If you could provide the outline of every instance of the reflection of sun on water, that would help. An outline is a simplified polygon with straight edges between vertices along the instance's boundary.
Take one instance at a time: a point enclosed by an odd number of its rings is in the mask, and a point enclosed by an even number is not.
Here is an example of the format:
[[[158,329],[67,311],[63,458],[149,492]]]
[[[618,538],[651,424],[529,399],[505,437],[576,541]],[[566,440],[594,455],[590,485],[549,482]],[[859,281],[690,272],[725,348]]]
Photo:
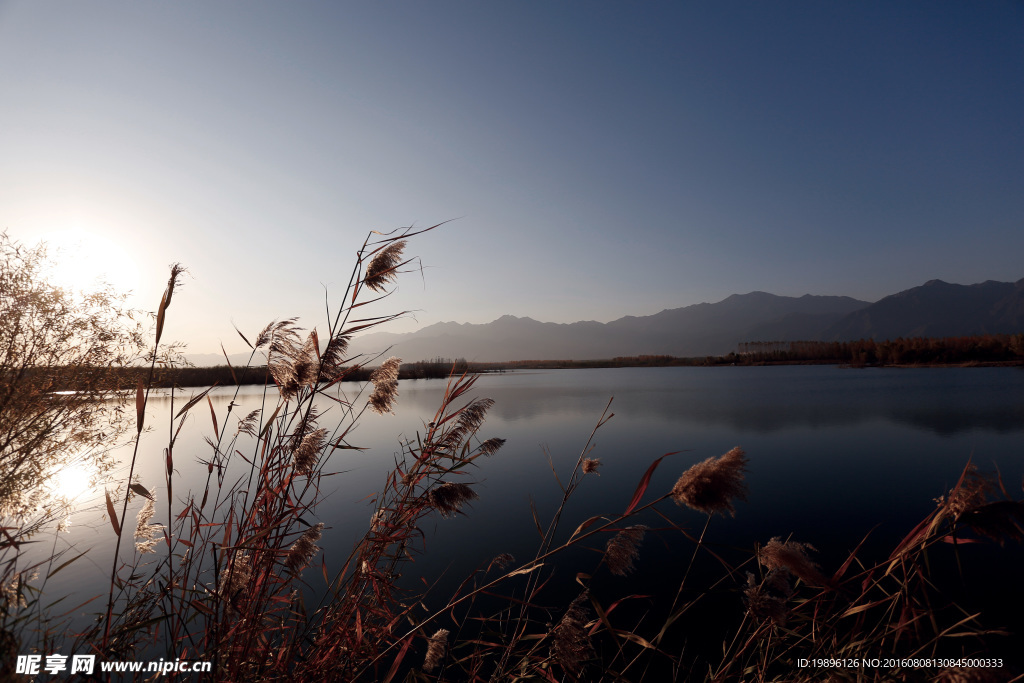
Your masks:
[[[63,466],[56,469],[51,475],[48,484],[52,496],[56,499],[61,499],[69,503],[84,502],[94,490],[93,479],[96,474],[96,468],[79,457]]]
[[[112,241],[92,232],[79,229],[56,231],[48,234],[43,237],[49,248],[49,254],[55,265],[46,275],[54,284],[72,291],[88,289],[99,279],[109,282],[119,292],[126,292],[137,289],[140,279],[138,268],[128,252]]]

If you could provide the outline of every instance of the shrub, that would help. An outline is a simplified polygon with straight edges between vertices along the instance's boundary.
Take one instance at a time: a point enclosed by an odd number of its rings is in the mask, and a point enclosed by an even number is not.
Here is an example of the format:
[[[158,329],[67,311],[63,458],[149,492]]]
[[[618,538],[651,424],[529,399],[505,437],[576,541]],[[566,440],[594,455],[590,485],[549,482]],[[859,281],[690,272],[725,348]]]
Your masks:
[[[3,560],[0,576],[9,581],[18,545],[61,512],[58,506],[45,507],[41,491],[49,479],[72,459],[85,457],[100,465],[109,464],[109,450],[129,425],[123,413],[122,377],[116,370],[137,360],[143,349],[142,327],[133,312],[124,308],[124,298],[105,285],[77,295],[48,283],[43,275],[50,265],[45,245],[26,247],[2,232],[0,236],[0,525],[12,532],[0,536],[0,556]]]

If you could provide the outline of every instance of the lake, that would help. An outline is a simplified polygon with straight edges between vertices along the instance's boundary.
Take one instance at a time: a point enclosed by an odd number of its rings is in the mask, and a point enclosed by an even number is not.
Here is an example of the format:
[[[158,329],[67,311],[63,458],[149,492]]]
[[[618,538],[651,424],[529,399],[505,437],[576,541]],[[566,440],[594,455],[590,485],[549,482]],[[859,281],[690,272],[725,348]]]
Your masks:
[[[426,550],[404,574],[412,586],[421,575],[437,583],[431,608],[473,568],[504,552],[523,560],[533,557],[538,538],[531,514],[531,500],[546,521],[562,497],[550,466],[566,478],[610,398],[614,417],[596,433],[591,457],[601,459],[600,476],[588,476],[563,515],[562,538],[589,516],[622,512],[649,464],[664,453],[682,451],[665,459],[653,476],[645,500],[664,494],[688,466],[741,445],[749,458],[749,500],[737,504],[736,518],[714,518],[708,530],[707,543],[735,559],[750,555],[755,545],[777,536],[812,544],[819,550],[813,557],[829,575],[866,534],[872,533],[864,549],[881,560],[936,504],[934,500],[954,486],[969,458],[987,472],[997,467],[1011,492],[1019,498],[1024,466],[1024,371],[1008,368],[850,369],[827,366],[779,366],[771,367],[655,368],[531,371],[483,375],[473,395],[496,400],[479,436],[507,438],[504,448],[491,458],[481,459],[468,478],[481,497],[455,519],[427,518]],[[446,382],[439,380],[402,380],[395,415],[366,414],[350,442],[366,451],[336,451],[325,470],[340,473],[324,479],[322,489],[331,493],[318,514],[327,527],[319,543],[331,569],[365,530],[374,509],[367,497],[380,488],[403,439],[413,439],[435,413]],[[103,491],[83,495],[85,510],[74,517],[71,534],[61,534],[57,545],[91,549],[74,571],[56,575],[46,587],[50,595],[105,593],[115,537],[97,507]],[[141,483],[158,495],[158,521],[166,521],[162,450],[166,442],[171,396],[163,392],[151,395],[138,469]],[[175,449],[175,464],[183,479],[174,482],[176,499],[190,486],[201,491],[208,470],[196,461],[208,457],[213,428],[206,401],[194,408]],[[671,583],[685,567],[693,548],[676,534],[649,535],[642,548],[635,580],[648,585]],[[579,548],[561,558],[553,586],[570,587],[576,572],[592,572],[601,556]],[[1012,571],[990,564],[991,549],[982,548],[977,562],[965,558],[965,573],[984,582]],[[698,535],[707,518],[666,501],[660,510]],[[242,387],[227,428],[261,402],[263,387]],[[234,390],[218,388],[209,393],[221,428]],[[743,616],[738,583],[722,587],[722,604]],[[695,566],[695,580],[709,579],[723,572],[704,554]],[[666,525],[662,518],[647,513],[638,520],[655,529]],[[199,388],[176,392],[176,411]],[[1008,598],[1019,605],[1024,596],[1018,586]],[[346,383],[343,390],[351,397],[359,387]]]

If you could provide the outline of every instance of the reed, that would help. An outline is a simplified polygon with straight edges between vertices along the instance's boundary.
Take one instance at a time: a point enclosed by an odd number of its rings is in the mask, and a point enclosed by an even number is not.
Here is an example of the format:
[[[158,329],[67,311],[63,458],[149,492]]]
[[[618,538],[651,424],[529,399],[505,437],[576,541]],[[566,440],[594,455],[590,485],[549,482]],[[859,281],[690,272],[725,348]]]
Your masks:
[[[811,544],[777,537],[754,549],[708,540],[712,516],[732,519],[747,496],[747,456],[740,448],[691,464],[669,491],[650,492],[654,474],[671,453],[652,460],[624,509],[563,527],[574,494],[600,472],[593,439],[612,416],[610,401],[569,472],[551,471],[563,494],[551,516],[531,515],[540,539],[533,555],[520,562],[507,553],[484,559],[447,595],[402,578],[416,553],[426,552],[429,521],[469,514],[480,494],[471,475],[484,458],[499,457],[504,440],[480,435],[494,401],[473,396],[476,376],[466,373],[464,362],[450,362],[443,399],[415,439],[407,440],[370,502],[373,514],[345,557],[324,558],[319,544],[331,528],[316,517],[333,451],[356,449],[351,440],[361,420],[390,413],[400,399],[401,359],[348,356],[351,336],[401,317],[356,318],[368,297],[384,298],[410,260],[403,257],[411,239],[436,227],[370,235],[357,252],[347,286],[323,327],[306,332],[292,318],[272,322],[252,337],[249,364],[227,368],[233,380],[262,374],[263,405],[243,417],[215,409],[205,390],[184,400],[174,392],[164,448],[166,505],[130,474],[106,500],[116,539],[106,607],[92,627],[77,635],[76,652],[92,651],[102,659],[211,659],[217,680],[374,681],[818,680],[823,671],[795,665],[801,659],[967,656],[982,652],[1000,633],[944,596],[934,565],[964,560],[977,541],[1024,539],[1024,503],[969,464],[959,482],[887,557],[868,557],[861,543],[838,568],[818,565]],[[7,573],[0,596],[0,654],[15,652],[31,637],[40,649],[54,644],[55,631],[45,623],[28,569],[56,572],[66,564],[23,568]],[[176,443],[188,415],[208,408],[210,420],[205,487],[182,494],[174,484],[183,462]],[[683,550],[690,559],[671,569],[681,579],[660,596],[634,582],[651,539]],[[135,466],[150,388],[156,384],[156,358],[169,350],[161,341],[181,269],[175,266],[158,309],[147,375],[136,387]],[[732,611],[733,623],[717,649],[692,651],[686,639],[707,627],[707,609],[723,609]],[[362,393],[341,393],[339,383],[358,377],[369,381]],[[874,680],[880,672],[863,667],[841,673],[851,680]],[[133,531],[126,523],[129,503],[144,497]],[[960,680],[965,672],[932,668],[932,679]],[[707,563],[716,568],[716,579],[692,586],[690,576],[708,577]],[[885,671],[895,676],[911,673],[898,667]],[[659,519],[657,529],[638,522]]]

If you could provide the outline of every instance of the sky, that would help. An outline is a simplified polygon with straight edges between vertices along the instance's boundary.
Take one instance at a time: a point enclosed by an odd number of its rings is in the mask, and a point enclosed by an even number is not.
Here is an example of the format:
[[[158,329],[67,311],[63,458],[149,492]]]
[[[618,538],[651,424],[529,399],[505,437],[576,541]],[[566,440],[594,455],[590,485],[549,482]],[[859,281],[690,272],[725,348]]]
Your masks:
[[[394,296],[366,309],[374,314],[414,310],[388,330],[407,331],[441,321],[485,323],[507,313],[556,323],[644,315],[757,290],[783,295],[844,295],[872,301],[936,278],[964,284],[1024,277],[1024,2],[575,2],[530,0],[483,2],[153,2],[0,0],[0,229],[27,245],[43,239],[58,252],[59,276],[77,284],[103,272],[140,309],[155,310],[172,261],[190,269],[169,313],[165,334],[197,353],[245,349],[232,324],[251,337],[270,320],[299,316],[304,327],[325,329],[325,297],[336,304],[368,231],[449,223],[409,242],[421,268],[403,277]]]

